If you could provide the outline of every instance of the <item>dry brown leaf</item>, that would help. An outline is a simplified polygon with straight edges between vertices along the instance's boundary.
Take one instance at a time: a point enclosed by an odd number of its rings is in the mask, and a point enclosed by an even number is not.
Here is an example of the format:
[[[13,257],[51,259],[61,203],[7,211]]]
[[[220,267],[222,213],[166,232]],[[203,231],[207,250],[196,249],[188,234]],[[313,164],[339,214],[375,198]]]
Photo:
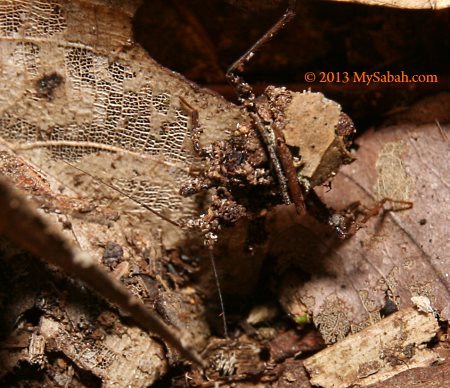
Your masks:
[[[198,295],[172,295],[163,278],[160,259],[165,255],[163,241],[179,241],[180,233],[175,229],[175,239],[171,238],[171,228],[158,236],[159,218],[153,224],[148,215],[121,215],[114,211],[114,195],[105,195],[104,187],[97,190],[89,181],[80,186],[80,173],[59,161],[65,159],[84,167],[98,176],[105,172],[107,180],[114,175],[118,185],[150,200],[154,207],[177,218],[197,212],[194,200],[183,201],[178,193],[180,180],[187,176],[185,159],[190,155],[175,149],[184,147],[187,135],[187,116],[179,106],[179,95],[185,95],[197,107],[205,107],[201,116],[205,126],[205,139],[211,134],[217,138],[226,133],[217,121],[219,117],[226,119],[240,114],[238,108],[225,109],[226,101],[210,93],[204,92],[152,61],[141,48],[131,43],[131,18],[138,2],[93,2],[37,1],[0,1],[0,49],[1,55],[0,132],[3,142],[10,148],[1,150],[1,174],[10,176],[16,186],[27,189],[42,208],[51,213],[56,227],[63,230],[67,238],[90,255],[96,263],[112,263],[116,277],[119,269],[130,292],[149,303],[160,303],[160,310],[167,322],[184,327],[187,341],[201,348],[209,332],[198,303]],[[32,328],[34,334],[45,343],[57,343],[55,350],[62,353],[76,367],[98,376],[108,386],[146,386],[161,375],[168,367],[160,345],[142,332],[128,332],[130,339],[105,335],[101,328],[96,329],[94,339],[90,330],[99,325],[87,306],[77,309],[67,298],[65,289],[53,305],[44,302],[39,308],[44,318]],[[18,290],[18,297],[4,302],[7,318],[5,334],[36,304],[39,293],[51,293],[52,273],[42,273],[33,280],[40,284],[32,295],[25,297],[20,290],[27,283],[13,282],[9,288]],[[9,360],[1,372],[2,376],[23,361],[31,362],[40,357],[40,367],[54,368],[44,354],[31,349],[10,358],[11,352],[2,352],[1,357]],[[119,357],[111,348],[129,347],[140,336],[148,358],[155,356],[158,362],[140,361],[139,348],[128,354],[130,361],[123,369],[111,368]],[[33,238],[41,239],[38,228],[31,234],[16,235],[33,246]],[[112,261],[105,253],[111,244],[123,252]],[[93,286],[102,283],[93,271],[90,279],[84,279]],[[12,155],[10,150],[24,148],[25,159]],[[43,325],[44,320],[55,319],[51,334]],[[161,142],[161,147],[146,141],[154,129],[155,143]],[[113,320],[121,337],[120,319],[116,316]],[[72,321],[87,322],[83,327],[74,327]],[[103,151],[115,151],[123,156],[104,152],[104,159],[98,154]],[[71,256],[67,251],[58,258],[63,261]],[[14,266],[7,262],[2,269],[6,272]],[[67,323],[66,312],[76,309]],[[27,271],[26,260],[20,261],[25,266],[18,271]],[[57,246],[45,243],[50,252]],[[157,188],[163,187],[164,195],[159,196]],[[69,272],[76,268],[68,261]],[[147,176],[152,170],[152,181],[148,182]],[[123,209],[127,206],[118,203],[116,208]],[[213,112],[206,107],[212,101]],[[70,185],[60,190],[64,181]],[[118,167],[119,174],[110,173]],[[42,256],[47,256],[41,244]]]
[[[332,204],[336,208],[343,208],[351,202],[361,200],[367,207],[374,206],[376,200],[386,197],[413,202],[413,208],[409,210],[390,212],[374,217],[349,240],[342,241],[312,220],[290,226],[285,216],[278,215],[276,231],[272,236],[272,255],[281,258],[280,269],[293,266],[299,269],[286,271],[281,282],[280,294],[282,303],[291,315],[300,318],[306,314],[310,314],[328,343],[333,343],[356,331],[381,319],[381,315],[413,305],[411,298],[422,295],[430,299],[431,305],[443,320],[450,320],[449,286],[450,282],[449,261],[450,236],[449,231],[449,198],[450,178],[446,156],[450,151],[448,139],[449,126],[433,124],[415,126],[411,124],[399,125],[370,131],[358,139],[357,161],[343,169],[333,181],[333,190],[323,194],[327,204]]]

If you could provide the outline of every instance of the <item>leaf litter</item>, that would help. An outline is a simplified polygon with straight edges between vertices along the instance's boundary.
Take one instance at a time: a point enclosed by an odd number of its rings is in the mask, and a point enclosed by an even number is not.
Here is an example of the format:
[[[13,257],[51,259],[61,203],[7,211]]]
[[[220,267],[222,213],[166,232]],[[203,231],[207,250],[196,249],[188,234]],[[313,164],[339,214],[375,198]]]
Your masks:
[[[56,154],[72,154],[71,160],[82,158],[81,167],[106,179],[122,180],[130,192],[144,198],[155,191],[146,177],[150,170],[155,176],[167,169],[171,174],[161,173],[160,187],[166,185],[176,194],[173,176],[187,176],[178,159],[186,154],[174,155],[172,147],[184,143],[167,144],[167,163],[161,164],[154,158],[135,158],[145,152],[135,147],[140,137],[127,140],[122,131],[106,141],[98,137],[103,100],[93,100],[92,87],[110,88],[109,114],[134,129],[149,124],[123,120],[135,100],[143,101],[155,118],[155,112],[168,116],[168,121],[155,122],[155,126],[187,134],[187,117],[167,91],[183,90],[200,112],[204,145],[230,132],[245,116],[239,109],[217,97],[199,89],[153,63],[139,48],[129,45],[127,33],[110,41],[102,39],[111,23],[123,23],[122,30],[133,11],[133,4],[116,8],[127,17],[121,19],[113,15],[93,24],[98,28],[95,39],[81,32],[81,38],[91,40],[83,48],[79,47],[76,21],[66,17],[80,11],[85,23],[93,17],[91,11],[76,3],[64,7],[59,3],[35,2],[41,8],[31,8],[31,16],[48,11],[51,28],[34,30],[38,37],[27,42],[25,30],[15,27],[7,29],[6,37],[21,35],[15,46],[6,38],[2,53],[13,53],[34,77],[19,79],[12,72],[6,74],[7,81],[21,86],[2,90],[2,137],[25,144],[35,143],[24,159],[3,155],[13,166],[11,173],[16,185],[28,188],[37,200],[82,248],[101,260],[109,241],[121,246],[123,253],[104,261],[134,294],[159,311],[167,321],[186,328],[201,349],[209,335],[201,300],[191,288],[185,286],[180,264],[166,259],[170,248],[182,246],[185,237],[156,221],[157,227],[116,193],[104,192],[106,188],[62,164],[44,165]],[[359,141],[362,166],[354,163],[333,181],[333,191],[323,194],[329,203],[340,209],[361,198],[372,204],[377,198],[377,186],[389,191],[388,181],[398,190],[400,178],[412,194],[413,210],[373,219],[353,238],[343,243],[309,217],[300,226],[284,208],[272,216],[269,244],[269,255],[277,259],[281,306],[295,319],[306,314],[318,325],[326,342],[331,343],[380,319],[389,300],[398,310],[411,305],[411,297],[426,296],[441,318],[448,320],[448,282],[445,271],[448,240],[442,220],[445,215],[445,190],[438,190],[449,181],[445,171],[433,158],[436,152],[446,154],[448,147],[435,133],[436,126],[417,128],[386,128],[386,140],[370,133]],[[140,381],[133,381],[134,386],[146,386],[163,374],[167,366],[160,351],[145,335],[128,327],[126,320],[113,313],[106,318],[100,303],[93,307],[73,304],[63,280],[51,271],[41,276],[52,279],[50,288],[59,290],[59,298],[51,297],[49,289],[37,287],[18,304],[10,302],[7,306],[18,321],[8,323],[15,339],[33,337],[33,343],[46,342],[46,354],[37,346],[28,348],[26,339],[6,364],[5,374],[24,361],[52,371],[55,381],[66,376],[83,376],[82,371],[90,372],[84,381],[100,378],[106,386],[132,382],[134,370],[144,371]],[[247,345],[225,343],[223,347],[243,357],[237,380],[248,378],[253,372],[245,359],[258,360],[261,348],[250,339]],[[64,57],[72,69],[63,83],[55,82],[42,92],[55,63],[40,63],[52,49],[61,52],[53,60]],[[179,198],[179,205],[173,199],[159,210],[171,215],[191,216],[196,213],[197,200]],[[244,236],[239,236],[236,249],[239,253],[228,265],[236,270],[236,278],[228,278],[231,289],[239,288],[242,274],[252,272],[236,265],[242,258]],[[130,103],[127,109],[117,110],[118,96],[128,77],[130,90],[142,87],[140,96],[122,94]],[[126,151],[122,156],[106,154],[99,162],[95,154],[105,142]],[[131,362],[129,375],[114,368],[122,354],[139,364]],[[95,73],[109,82],[94,82],[87,68],[103,71],[105,63],[112,63],[106,73]],[[4,271],[16,268],[17,251],[8,247],[10,261],[6,261]],[[39,100],[35,107],[23,103],[21,93],[33,96],[33,89]],[[40,317],[38,326],[28,319],[27,312],[35,308]],[[49,139],[49,128],[60,125],[63,134]],[[234,370],[225,359],[213,373]],[[19,299],[24,282],[9,283]],[[81,102],[81,115],[74,115],[70,101]],[[40,141],[56,143],[50,150],[38,146]],[[32,273],[35,266],[24,259],[26,273]],[[388,165],[402,166],[392,178]],[[17,165],[32,166],[26,174],[17,170]],[[268,373],[266,365],[257,374],[276,379]],[[151,346],[155,355],[150,363],[146,346]],[[86,130],[80,135],[70,119]],[[93,137],[79,147],[85,133]],[[118,266],[126,261],[132,263],[127,270]],[[6,16],[15,8],[6,3]],[[49,71],[39,75],[38,64]],[[70,182],[60,193],[61,181]],[[67,192],[68,188],[75,188],[75,198]],[[50,31],[53,40],[41,39]],[[123,69],[123,63],[132,64],[132,69]],[[141,78],[141,74],[152,75],[152,80]],[[92,104],[100,110],[89,114]],[[26,3],[16,2],[16,7],[27,7]],[[112,10],[99,2],[99,9]],[[266,246],[256,251],[263,256]],[[42,80],[37,89],[34,79]],[[416,163],[424,169],[415,171]],[[101,174],[107,169],[115,174]],[[130,157],[135,165],[130,170]],[[75,343],[67,339],[75,335]],[[251,295],[254,285],[246,291]]]

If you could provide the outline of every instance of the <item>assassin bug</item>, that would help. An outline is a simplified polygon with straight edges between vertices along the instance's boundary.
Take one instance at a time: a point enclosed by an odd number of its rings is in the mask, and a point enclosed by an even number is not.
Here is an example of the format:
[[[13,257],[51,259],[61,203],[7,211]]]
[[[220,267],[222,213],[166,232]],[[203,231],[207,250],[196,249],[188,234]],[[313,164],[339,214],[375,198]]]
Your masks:
[[[182,106],[188,111],[191,119],[191,136],[194,150],[202,159],[204,163],[203,169],[188,184],[183,186],[180,191],[182,195],[186,196],[215,187],[216,193],[206,216],[190,223],[191,226],[197,226],[205,233],[207,245],[213,244],[217,237],[216,232],[224,224],[231,224],[244,215],[256,214],[263,208],[279,202],[289,205],[293,203],[299,216],[307,209],[335,228],[341,237],[348,237],[350,224],[347,218],[334,212],[322,203],[314,192],[313,187],[322,184],[335,173],[340,164],[351,162],[353,159],[347,150],[350,138],[355,131],[351,120],[330,101],[324,99],[318,102],[320,108],[325,111],[329,108],[336,110],[337,120],[333,123],[328,123],[334,132],[331,140],[332,152],[319,156],[327,161],[315,167],[314,176],[306,176],[303,171],[308,160],[304,161],[303,150],[295,141],[286,140],[286,131],[290,130],[294,134],[287,134],[291,138],[297,135],[302,136],[302,123],[297,121],[298,113],[291,111],[304,104],[308,104],[314,96],[291,92],[283,88],[268,87],[263,96],[256,98],[251,86],[238,75],[259,49],[288,24],[295,14],[296,1],[290,0],[287,10],[274,26],[267,31],[257,42],[228,69],[226,76],[231,85],[235,87],[238,94],[239,101],[252,120],[251,128],[239,127],[229,141],[215,142],[202,149],[199,140],[201,126],[198,119],[198,113],[184,98],[180,97]]]
[[[239,126],[229,140],[218,142],[202,147],[199,140],[202,131],[197,112],[184,98],[180,97],[181,104],[189,114],[191,123],[191,138],[194,150],[203,160],[203,167],[188,184],[183,185],[180,192],[185,197],[214,187],[216,192],[207,214],[198,220],[191,221],[189,225],[198,227],[205,233],[206,245],[212,245],[217,239],[216,231],[223,225],[231,224],[244,215],[252,217],[265,208],[278,203],[293,204],[298,214],[302,215],[307,211],[334,228],[340,238],[349,238],[372,216],[378,213],[385,202],[398,202],[410,207],[411,203],[385,198],[372,209],[364,210],[357,204],[353,204],[343,211],[337,212],[325,205],[314,191],[314,187],[324,184],[335,175],[340,165],[350,163],[354,160],[349,151],[355,129],[350,118],[340,110],[338,104],[324,98],[318,93],[295,93],[283,88],[267,87],[263,95],[256,97],[251,86],[239,75],[255,53],[289,23],[295,15],[296,0],[289,0],[288,8],[278,21],[227,70],[226,77],[237,93],[239,102],[252,120],[251,127]],[[313,137],[328,136],[323,145]],[[315,116],[324,116],[322,120],[312,116],[312,111]],[[305,108],[307,104],[315,105],[311,109]]]
[[[242,107],[251,119],[251,125],[238,125],[235,132],[227,139],[201,146],[200,140],[202,129],[198,112],[185,98],[180,96],[180,104],[190,116],[190,136],[194,151],[201,160],[200,167],[195,168],[190,180],[181,187],[180,192],[184,197],[212,189],[211,203],[206,213],[196,219],[192,219],[187,222],[188,227],[200,229],[205,239],[205,244],[208,248],[221,304],[224,333],[227,337],[227,327],[219,280],[216,270],[212,251],[222,227],[235,224],[241,217],[259,218],[265,213],[265,209],[280,203],[288,205],[293,203],[298,214],[302,215],[307,209],[319,218],[333,226],[341,237],[350,236],[350,227],[357,224],[355,219],[333,211],[323,204],[313,190],[314,186],[322,184],[335,173],[340,165],[354,160],[348,152],[349,139],[354,133],[353,124],[336,103],[325,99],[320,94],[308,93],[294,93],[282,88],[268,87],[263,96],[256,98],[251,87],[237,73],[243,71],[245,64],[250,61],[255,52],[286,26],[295,14],[296,1],[289,1],[288,8],[280,19],[242,56],[229,68],[226,75],[231,85],[235,87]],[[328,139],[318,160],[314,162],[302,156],[303,146],[296,142],[295,137],[302,136],[303,125],[310,125],[307,113],[303,123],[299,118],[300,111],[310,104],[317,110],[317,115],[331,111],[334,121],[328,122]],[[316,155],[322,151],[317,147]],[[286,140],[285,133],[291,138]]]
[[[295,93],[282,88],[268,87],[262,96],[256,97],[250,85],[238,74],[261,47],[289,23],[295,14],[296,1],[291,0],[286,11],[276,24],[270,29],[228,69],[226,76],[237,92],[240,103],[252,121],[249,127],[239,126],[228,140],[212,143],[202,148],[199,139],[202,131],[197,112],[184,98],[180,97],[181,104],[190,115],[192,148],[202,160],[202,166],[193,175],[192,180],[181,188],[181,194],[187,196],[213,188],[214,192],[208,211],[200,218],[189,221],[188,226],[200,228],[205,237],[205,244],[212,250],[221,227],[234,224],[240,217],[259,218],[266,208],[278,203],[293,204],[299,216],[308,212],[334,229],[340,238],[349,238],[373,216],[379,213],[386,202],[401,203],[404,209],[411,208],[411,203],[384,198],[373,209],[366,209],[356,202],[342,211],[336,212],[321,201],[313,188],[323,184],[335,175],[340,165],[353,162],[353,158],[349,152],[350,140],[355,131],[352,121],[336,103],[325,99],[318,93]],[[227,332],[222,297],[219,292],[225,336]],[[220,286],[211,253],[211,259],[219,291]],[[328,137],[323,145],[313,137]],[[314,115],[322,116],[324,120],[316,124]],[[311,111],[304,106],[313,105]]]

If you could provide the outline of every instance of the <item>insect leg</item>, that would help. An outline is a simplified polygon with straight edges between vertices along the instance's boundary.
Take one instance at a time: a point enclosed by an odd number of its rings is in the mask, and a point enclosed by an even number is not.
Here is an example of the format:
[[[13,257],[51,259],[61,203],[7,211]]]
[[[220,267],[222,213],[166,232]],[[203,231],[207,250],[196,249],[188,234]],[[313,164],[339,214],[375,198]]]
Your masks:
[[[228,80],[236,89],[238,93],[239,101],[247,108],[251,107],[255,108],[254,105],[255,96],[250,85],[244,81],[242,77],[237,74],[237,72],[243,72],[245,64],[249,62],[254,55],[256,51],[269,41],[280,31],[286,26],[295,15],[296,0],[289,0],[288,7],[287,9],[280,19],[255,43],[239,58],[230,66],[226,74]]]
[[[386,209],[387,210],[396,212],[410,209],[413,207],[413,203],[410,201],[393,199],[388,197],[384,197],[384,198],[378,201],[373,207],[369,208],[364,208],[360,211],[363,216],[359,223],[363,224],[366,223],[369,219],[378,215],[383,208],[386,203],[396,204],[401,206],[400,208],[396,208]]]
[[[294,166],[293,157],[286,144],[284,136],[279,128],[275,124],[272,127],[276,140],[276,149],[283,171],[286,181],[287,189],[289,190],[290,198],[294,204],[298,214],[302,214],[305,210],[305,203],[303,191],[297,176],[297,172]]]
[[[253,45],[236,61],[231,65],[226,74],[228,80],[236,89],[239,101],[241,102],[252,118],[257,129],[265,145],[279,184],[282,197],[285,204],[290,204],[292,197],[299,213],[304,208],[302,192],[296,177],[293,177],[286,163],[287,158],[281,143],[284,143],[284,137],[263,123],[257,111],[255,103],[255,95],[250,85],[237,73],[243,71],[245,64],[249,62],[254,55],[254,53],[271,39],[288,24],[295,14],[295,10],[296,0],[289,0],[288,8],[279,20]]]
[[[263,141],[267,151],[273,168],[277,177],[278,182],[280,186],[280,190],[283,200],[284,204],[290,204],[291,201],[288,190],[288,181],[286,177],[281,163],[278,157],[277,152],[276,140],[274,132],[271,128],[266,125],[264,125],[260,117],[257,113],[250,112],[250,116],[251,116],[257,129],[259,134]]]
[[[305,201],[306,207],[309,213],[314,216],[317,220],[330,226],[335,230],[339,238],[345,239],[351,237],[361,227],[360,223],[356,221],[358,213],[358,209],[360,208],[360,203],[358,202],[353,203],[344,210],[339,212],[327,206],[320,198],[312,188],[306,196]]]
[[[216,264],[213,252],[213,247],[209,247],[208,249],[209,251],[209,255],[210,261],[214,276],[218,293],[219,301],[222,314],[221,313],[224,333],[225,338],[228,338],[228,331],[225,310],[223,297],[221,289],[220,280],[217,270]]]
[[[351,204],[341,211],[336,211],[323,203],[314,190],[310,190],[306,198],[306,204],[308,211],[320,221],[326,223],[334,228],[340,238],[344,239],[349,238],[355,234],[369,219],[378,215],[388,201],[393,204],[404,205],[400,208],[396,209],[389,209],[389,211],[402,211],[412,208],[413,203],[409,201],[390,199],[392,198],[384,198],[379,201],[371,208],[364,207],[359,201]]]

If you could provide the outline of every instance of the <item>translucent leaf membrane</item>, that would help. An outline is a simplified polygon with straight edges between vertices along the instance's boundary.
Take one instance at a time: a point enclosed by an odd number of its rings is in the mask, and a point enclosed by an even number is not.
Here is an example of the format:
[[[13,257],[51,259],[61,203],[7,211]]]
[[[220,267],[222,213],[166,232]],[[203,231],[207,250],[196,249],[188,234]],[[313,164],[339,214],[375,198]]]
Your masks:
[[[148,57],[144,51],[131,41],[131,18],[136,5],[128,2],[112,7],[110,2],[100,1],[90,3],[57,1],[1,1],[0,6],[0,65],[1,69],[0,96],[0,136],[16,150],[21,150],[37,165],[69,187],[77,186],[77,192],[94,200],[111,199],[111,192],[105,194],[104,188],[87,178],[79,178],[80,173],[60,161],[68,161],[112,184],[147,205],[175,220],[197,214],[195,199],[183,199],[178,192],[181,184],[188,179],[188,171],[195,158],[191,148],[189,116],[180,106],[181,95],[196,109],[200,110],[200,121],[204,134],[201,140],[204,144],[227,136],[229,129],[234,127],[240,114],[239,110],[218,97],[195,87],[179,76],[162,68]]]

